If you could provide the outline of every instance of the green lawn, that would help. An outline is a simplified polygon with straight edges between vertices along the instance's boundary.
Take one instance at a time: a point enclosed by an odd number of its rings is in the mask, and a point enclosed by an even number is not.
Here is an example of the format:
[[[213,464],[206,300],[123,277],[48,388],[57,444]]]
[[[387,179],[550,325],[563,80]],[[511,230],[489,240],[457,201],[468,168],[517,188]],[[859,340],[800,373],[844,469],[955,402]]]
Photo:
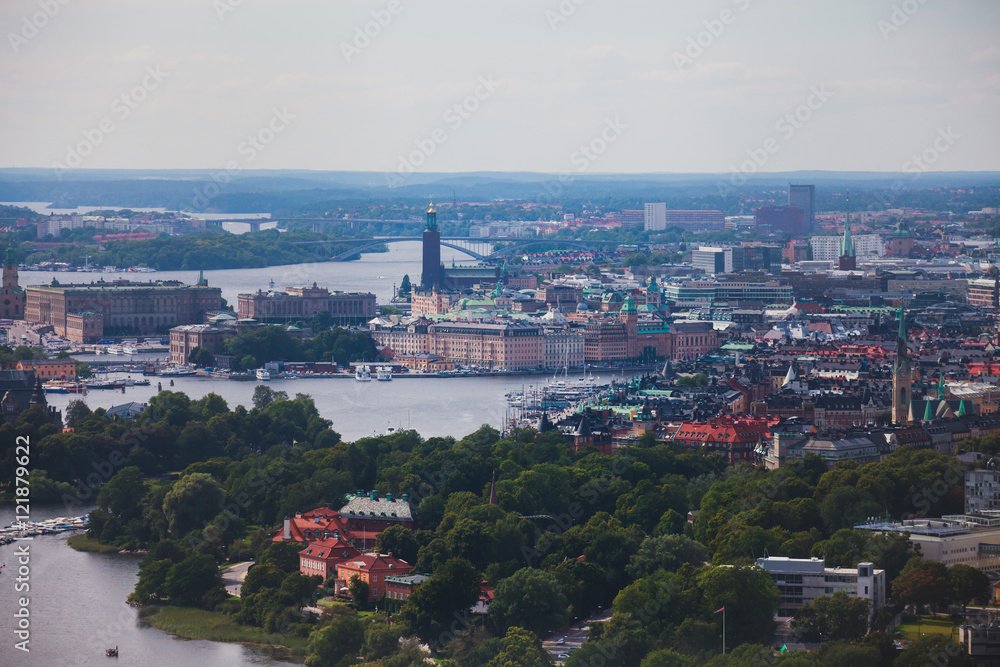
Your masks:
[[[904,623],[896,628],[897,632],[901,632],[905,638],[911,641],[917,639],[921,635],[937,634],[951,637],[955,625],[949,619],[937,617],[925,616],[921,618],[919,626],[915,617],[911,617]]]
[[[121,550],[113,546],[103,544],[96,540],[87,536],[86,534],[79,534],[68,537],[67,544],[72,548],[78,551],[100,553],[117,553]]]
[[[278,634],[270,634],[260,628],[241,625],[234,622],[228,614],[184,607],[164,606],[153,608],[154,612],[146,618],[153,627],[184,638],[226,642],[247,643],[285,647],[299,654],[305,650],[307,643],[307,638]]]

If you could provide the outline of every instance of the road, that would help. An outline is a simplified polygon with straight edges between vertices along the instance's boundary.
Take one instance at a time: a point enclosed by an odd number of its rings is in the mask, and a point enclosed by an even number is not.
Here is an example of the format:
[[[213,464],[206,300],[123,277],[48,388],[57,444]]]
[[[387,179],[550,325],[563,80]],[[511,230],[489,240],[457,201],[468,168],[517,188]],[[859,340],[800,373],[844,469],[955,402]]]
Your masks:
[[[231,567],[222,570],[222,576],[227,592],[231,595],[239,597],[240,593],[240,587],[247,574],[248,569],[255,563],[251,561],[236,564]]]
[[[550,653],[557,665],[564,662],[556,656],[578,649],[587,640],[591,622],[606,621],[612,616],[613,610],[606,610],[581,622],[574,622],[569,629],[555,632],[547,639],[543,640],[543,648]],[[564,640],[561,645],[558,640]]]

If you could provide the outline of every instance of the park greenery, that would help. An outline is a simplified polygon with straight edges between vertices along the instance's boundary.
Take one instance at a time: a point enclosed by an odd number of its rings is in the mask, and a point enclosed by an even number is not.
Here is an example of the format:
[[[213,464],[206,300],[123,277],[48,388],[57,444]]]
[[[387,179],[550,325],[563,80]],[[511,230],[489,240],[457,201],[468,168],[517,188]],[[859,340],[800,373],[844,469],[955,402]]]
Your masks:
[[[233,623],[308,643],[309,665],[414,665],[422,663],[421,643],[430,647],[438,659],[449,665],[548,665],[540,639],[605,609],[611,618],[591,624],[590,640],[566,661],[567,666],[602,665],[749,664],[764,654],[769,664],[864,664],[884,664],[886,634],[865,634],[867,608],[837,595],[820,598],[796,617],[797,633],[829,640],[821,651],[785,657],[767,647],[780,597],[774,581],[752,563],[763,553],[825,558],[829,566],[853,567],[865,559],[886,570],[894,600],[933,611],[984,599],[989,592],[974,568],[946,567],[922,560],[905,537],[853,529],[855,524],[874,514],[946,514],[962,510],[958,483],[941,494],[921,495],[953,471],[957,460],[928,450],[899,449],[885,461],[861,465],[845,461],[832,470],[814,456],[775,471],[726,464],[719,456],[684,451],[649,434],[608,456],[586,447],[575,453],[560,434],[518,429],[503,435],[487,425],[463,438],[423,438],[412,430],[345,443],[307,395],[290,396],[259,385],[250,406],[231,407],[214,393],[197,400],[168,390],[155,396],[142,416],[122,421],[76,401],[66,410],[70,433],[48,424],[35,408],[3,427],[0,485],[12,489],[14,435],[28,435],[33,443],[32,498],[79,506],[97,501],[87,536],[99,543],[124,549],[146,549],[132,601],[164,607],[196,608],[230,617]],[[319,618],[299,610],[333,594],[332,582],[298,573],[298,545],[271,541],[285,516],[323,506],[337,508],[358,488],[409,496],[417,508],[418,529],[393,528],[380,533],[376,549],[397,554],[431,577],[404,603],[391,607],[354,585],[350,598],[328,607]],[[220,564],[256,560],[236,599],[222,589]],[[484,579],[496,592],[488,620],[468,612]],[[727,628],[728,657],[721,658],[721,607],[740,622]],[[375,608],[381,613],[361,616],[357,610]]]
[[[233,370],[248,370],[257,368],[266,361],[332,361],[344,367],[353,361],[378,361],[383,359],[371,336],[361,332],[352,332],[339,327],[323,330],[307,340],[296,339],[284,326],[272,325],[242,332],[225,343],[226,354],[233,356],[230,365]],[[312,325],[322,328],[324,320],[329,327],[329,313],[323,312],[313,319]],[[191,361],[205,365],[212,359],[199,352],[199,358]]]

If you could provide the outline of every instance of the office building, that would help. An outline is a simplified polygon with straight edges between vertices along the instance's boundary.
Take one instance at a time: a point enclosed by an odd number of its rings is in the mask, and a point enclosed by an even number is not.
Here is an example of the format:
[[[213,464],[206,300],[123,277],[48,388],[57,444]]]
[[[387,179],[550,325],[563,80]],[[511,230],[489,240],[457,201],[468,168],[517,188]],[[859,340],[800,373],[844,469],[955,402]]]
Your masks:
[[[769,206],[758,208],[755,212],[755,220],[757,228],[762,233],[784,234],[794,237],[801,237],[808,233],[809,229],[803,209],[792,206]]]
[[[644,210],[623,210],[621,213],[621,225],[622,229],[641,229],[645,228],[646,215]]]
[[[692,268],[703,271],[708,275],[714,275],[722,273],[733,273],[733,248],[707,247],[701,247],[692,251]]]
[[[647,231],[657,231],[666,229],[666,203],[646,203],[644,209],[644,229]]]
[[[725,228],[725,216],[723,211],[717,210],[668,210],[665,203],[646,203],[645,208],[645,230],[650,231],[664,230],[671,227],[675,227],[696,232],[721,230]]]
[[[815,185],[796,185],[789,183],[788,190],[788,207],[796,207],[804,211],[806,228],[807,230],[811,230],[815,222]]]
[[[970,470],[965,473],[965,512],[968,514],[1000,509],[1000,471],[994,470]]]
[[[768,572],[777,585],[781,596],[780,606],[776,615],[780,617],[791,617],[804,605],[813,603],[815,599],[842,591],[853,597],[869,600],[869,623],[873,620],[880,609],[885,605],[886,597],[885,571],[874,567],[871,562],[862,562],[855,568],[826,568],[823,558],[799,559],[783,557],[765,557],[757,559],[757,565]]]

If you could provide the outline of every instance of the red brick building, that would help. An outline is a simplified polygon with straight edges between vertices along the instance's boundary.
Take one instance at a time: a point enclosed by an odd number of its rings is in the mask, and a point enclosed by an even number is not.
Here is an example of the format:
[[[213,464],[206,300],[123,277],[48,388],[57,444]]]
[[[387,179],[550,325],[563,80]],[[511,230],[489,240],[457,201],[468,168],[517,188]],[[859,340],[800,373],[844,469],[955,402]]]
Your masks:
[[[342,538],[328,538],[309,544],[306,548],[299,552],[300,572],[306,576],[320,575],[325,580],[336,573],[336,564],[359,556],[360,552]]]
[[[376,599],[387,594],[387,587],[386,578],[392,576],[408,575],[413,569],[411,565],[399,559],[387,555],[375,553],[365,553],[357,557],[336,564],[338,587],[341,590],[347,587],[354,576],[367,583],[370,588],[370,599]]]

